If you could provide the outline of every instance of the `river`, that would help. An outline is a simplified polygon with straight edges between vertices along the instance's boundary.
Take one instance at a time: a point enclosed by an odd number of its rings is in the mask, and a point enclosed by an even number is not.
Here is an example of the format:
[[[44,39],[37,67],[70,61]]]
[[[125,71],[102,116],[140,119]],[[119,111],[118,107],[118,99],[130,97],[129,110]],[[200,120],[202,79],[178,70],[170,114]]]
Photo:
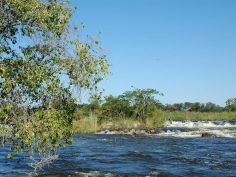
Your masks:
[[[52,164],[46,167],[41,171],[39,176],[53,177],[74,176],[209,176],[215,177],[222,176],[236,176],[236,122],[218,121],[169,121],[166,128],[163,128],[157,135],[150,135],[140,136],[116,135],[111,132],[105,134],[103,133],[92,135],[76,135],[74,143],[60,150],[59,158]],[[33,169],[28,166],[28,161],[24,154],[18,155],[12,159],[7,159],[6,156],[9,150],[1,148],[0,151],[0,177],[7,177],[26,176],[26,173]]]

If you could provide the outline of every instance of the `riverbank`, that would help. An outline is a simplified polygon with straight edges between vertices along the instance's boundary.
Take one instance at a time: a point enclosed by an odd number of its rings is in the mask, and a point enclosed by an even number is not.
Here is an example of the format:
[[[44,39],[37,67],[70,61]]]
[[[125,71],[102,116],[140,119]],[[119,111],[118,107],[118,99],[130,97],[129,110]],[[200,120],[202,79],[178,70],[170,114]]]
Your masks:
[[[90,115],[89,117],[85,117],[79,120],[75,121],[74,122],[74,129],[75,133],[81,134],[94,133],[103,131],[107,130],[112,131],[117,131],[122,133],[132,129],[137,130],[143,130],[147,129],[151,131],[156,129],[165,127],[168,120],[178,120],[180,121],[185,120],[204,121],[202,120],[208,121],[206,120],[215,121],[219,120],[224,121],[236,121],[236,112],[212,112],[208,113],[194,112],[169,112],[158,110],[150,117],[146,119],[146,122],[142,122],[131,118],[120,118],[113,120],[111,120],[99,121],[96,115]]]
[[[155,132],[160,128],[164,127],[165,120],[159,119],[148,118],[146,122],[141,122],[137,120],[129,119],[125,119],[125,118],[114,121],[104,121],[98,124],[98,120],[96,116],[89,116],[91,117],[84,118],[73,123],[75,133],[80,134],[87,134],[100,132],[105,131],[113,131],[118,133],[116,134],[135,134],[133,130],[138,131],[141,135],[143,133],[139,132],[144,130],[147,132]]]

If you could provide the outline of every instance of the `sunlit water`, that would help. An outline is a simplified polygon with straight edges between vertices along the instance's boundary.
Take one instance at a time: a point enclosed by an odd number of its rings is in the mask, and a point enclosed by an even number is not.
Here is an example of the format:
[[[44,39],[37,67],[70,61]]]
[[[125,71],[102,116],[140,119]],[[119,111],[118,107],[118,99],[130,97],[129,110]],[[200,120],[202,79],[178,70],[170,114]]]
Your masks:
[[[76,135],[74,144],[67,147],[61,150],[59,159],[42,171],[40,171],[41,176],[79,176],[78,172],[83,172],[95,175],[97,170],[107,176],[112,174],[119,176],[206,176],[236,176],[236,123],[219,121],[214,122],[204,121],[197,122],[191,121],[171,121],[167,123],[167,128],[162,129],[160,133],[156,135],[152,135],[136,137],[107,134],[87,135]],[[11,177],[16,176],[25,176],[31,169],[28,164],[28,160],[21,155],[11,159],[6,158],[8,151],[7,149],[1,149],[0,154],[0,176],[7,176]],[[202,137],[203,133],[208,133],[210,137]]]

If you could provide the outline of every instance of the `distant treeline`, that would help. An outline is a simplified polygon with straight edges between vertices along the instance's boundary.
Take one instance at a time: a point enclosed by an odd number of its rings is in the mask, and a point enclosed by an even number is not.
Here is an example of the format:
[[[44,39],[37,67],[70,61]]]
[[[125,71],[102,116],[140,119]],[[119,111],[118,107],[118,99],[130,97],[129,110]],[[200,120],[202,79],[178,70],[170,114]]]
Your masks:
[[[91,103],[87,104],[78,105],[78,110],[77,108],[76,115],[77,119],[89,116],[92,113],[97,116],[99,121],[112,121],[122,119],[131,118],[137,120],[141,122],[145,122],[149,118],[157,117],[157,111],[168,112],[193,112],[206,113],[215,112],[213,113],[222,112],[236,112],[236,98],[226,100],[226,106],[224,107],[218,105],[210,102],[206,103],[201,103],[197,102],[193,103],[189,102],[181,103],[169,104],[163,105],[156,97],[164,95],[158,91],[154,89],[136,89],[131,91],[127,91],[120,95],[116,96],[111,95],[106,97],[101,101],[97,99],[91,99]]]
[[[162,109],[164,110],[171,111],[177,111],[200,112],[217,112],[232,111],[236,111],[236,98],[232,99],[228,99],[226,102],[226,106],[224,107],[223,107],[211,102],[205,103],[193,102],[195,103],[190,102],[180,103],[170,104],[162,105]]]

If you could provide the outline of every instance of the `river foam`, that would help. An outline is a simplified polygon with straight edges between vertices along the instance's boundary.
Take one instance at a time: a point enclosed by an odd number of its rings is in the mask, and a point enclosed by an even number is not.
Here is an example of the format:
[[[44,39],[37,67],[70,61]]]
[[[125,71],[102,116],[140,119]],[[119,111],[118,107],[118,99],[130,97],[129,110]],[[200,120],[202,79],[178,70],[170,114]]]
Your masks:
[[[170,136],[182,138],[207,137],[221,137],[232,138],[236,138],[236,122],[232,121],[192,121],[188,120],[182,121],[172,121],[170,120],[166,122],[166,128],[161,129],[160,133],[157,134],[157,136]]]
[[[189,120],[183,121],[172,121],[170,120],[166,122],[166,126],[169,127],[178,127],[195,128],[236,128],[236,122],[232,121],[193,121]]]
[[[122,135],[143,136],[147,136],[151,135],[153,136],[170,137],[187,138],[208,137],[219,137],[232,138],[236,138],[236,121],[200,121],[188,120],[176,121],[168,120],[165,124],[165,128],[149,130],[150,129],[129,129],[114,131],[107,130],[96,133],[99,134]]]

